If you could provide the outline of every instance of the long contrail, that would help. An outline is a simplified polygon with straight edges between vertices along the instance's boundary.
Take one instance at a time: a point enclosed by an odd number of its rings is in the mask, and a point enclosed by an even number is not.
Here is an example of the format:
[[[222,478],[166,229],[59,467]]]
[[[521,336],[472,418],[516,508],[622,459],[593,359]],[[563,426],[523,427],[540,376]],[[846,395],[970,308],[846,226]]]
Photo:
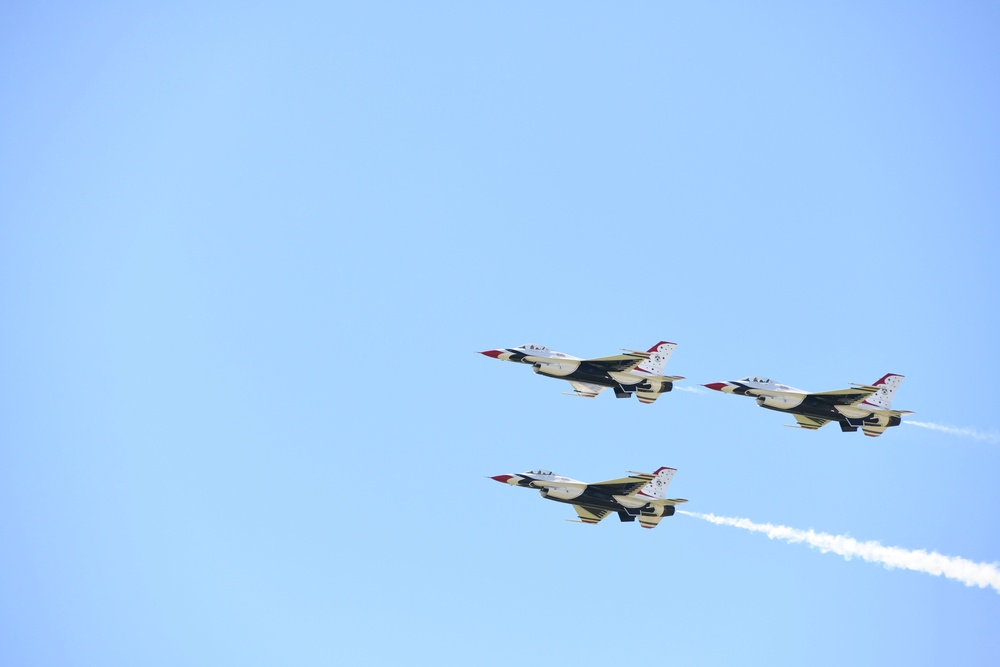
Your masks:
[[[968,586],[991,587],[1000,593],[1000,570],[997,563],[978,563],[959,557],[942,555],[938,553],[884,546],[874,541],[860,542],[847,536],[818,533],[811,530],[805,531],[781,525],[755,523],[745,518],[731,518],[678,510],[677,514],[683,514],[721,525],[727,525],[765,534],[771,539],[780,539],[792,543],[803,542],[822,551],[836,553],[847,559],[859,557],[867,561],[881,564],[887,568],[902,568],[957,580]]]
[[[905,420],[904,423],[913,425],[928,429],[955,435],[972,438],[989,442],[996,444],[1000,444],[1000,435],[995,431],[985,432],[970,428],[955,427],[928,422]]]

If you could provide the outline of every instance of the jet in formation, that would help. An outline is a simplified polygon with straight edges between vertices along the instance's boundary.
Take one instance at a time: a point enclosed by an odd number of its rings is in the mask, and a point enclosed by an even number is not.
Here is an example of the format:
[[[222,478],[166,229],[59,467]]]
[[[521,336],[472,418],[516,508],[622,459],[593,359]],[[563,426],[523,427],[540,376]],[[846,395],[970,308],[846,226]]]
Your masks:
[[[825,392],[811,393],[759,377],[747,377],[738,381],[709,383],[704,386],[721,392],[754,397],[758,405],[768,409],[790,413],[795,418],[797,427],[814,430],[832,421],[838,422],[843,432],[856,432],[860,426],[865,435],[875,437],[881,435],[887,428],[897,426],[901,423],[901,416],[912,412],[891,409],[892,398],[904,376],[890,373],[885,375],[872,385],[851,385],[851,388]]]
[[[664,517],[674,516],[676,504],[688,502],[684,499],[664,499],[666,490],[676,472],[673,468],[661,467],[653,473],[631,473],[627,477],[589,484],[543,470],[534,470],[513,475],[498,475],[491,478],[499,482],[522,487],[539,489],[542,498],[573,505],[582,523],[596,524],[612,513],[617,513],[621,522],[632,522],[637,518],[643,528],[653,529]]]
[[[624,350],[622,354],[602,358],[584,359],[551,350],[541,345],[529,344],[518,347],[483,351],[481,354],[498,359],[531,365],[533,371],[540,375],[569,381],[574,391],[571,395],[592,398],[608,388],[612,388],[617,398],[629,398],[634,392],[641,403],[652,403],[662,394],[672,390],[674,382],[685,379],[680,376],[663,376],[663,368],[677,344],[671,342],[661,341],[645,352]]]

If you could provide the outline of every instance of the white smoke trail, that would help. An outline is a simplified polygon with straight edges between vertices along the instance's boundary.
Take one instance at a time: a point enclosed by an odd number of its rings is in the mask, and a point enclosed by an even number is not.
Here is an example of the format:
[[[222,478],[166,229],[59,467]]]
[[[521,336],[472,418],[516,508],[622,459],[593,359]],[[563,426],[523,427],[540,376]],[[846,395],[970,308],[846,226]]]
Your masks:
[[[684,391],[685,392],[697,394],[702,394],[707,393],[705,390],[698,387],[679,385],[674,384],[674,390]]]
[[[995,431],[984,432],[971,428],[956,427],[927,422],[905,420],[903,423],[909,424],[932,430],[965,437],[969,437],[980,440],[996,444],[1000,444],[1000,435]]]
[[[810,546],[820,549],[822,553],[833,552],[849,560],[856,556],[868,561],[881,564],[887,568],[902,568],[957,580],[968,586],[992,587],[1000,594],[1000,570],[996,563],[978,563],[959,557],[947,556],[932,552],[884,546],[875,541],[861,542],[847,536],[817,533],[812,530],[805,531],[780,525],[754,523],[747,518],[731,518],[678,510],[677,514],[683,514],[721,525],[727,525],[765,534],[771,539],[780,539],[791,543],[804,542]]]

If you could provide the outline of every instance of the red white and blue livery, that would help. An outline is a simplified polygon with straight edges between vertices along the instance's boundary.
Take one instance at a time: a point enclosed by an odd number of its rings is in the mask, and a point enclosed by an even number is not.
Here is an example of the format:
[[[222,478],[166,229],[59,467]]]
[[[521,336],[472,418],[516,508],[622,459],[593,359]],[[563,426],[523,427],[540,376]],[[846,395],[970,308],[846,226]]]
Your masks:
[[[607,357],[584,359],[552,350],[540,345],[528,344],[518,347],[482,351],[481,354],[497,359],[530,365],[536,374],[568,381],[574,390],[571,395],[592,398],[608,388],[612,388],[617,398],[629,398],[634,392],[641,403],[652,403],[662,394],[672,390],[674,382],[685,379],[681,376],[663,375],[664,367],[677,344],[662,340],[645,352],[626,350],[621,354]]]
[[[891,401],[904,376],[890,373],[885,375],[871,385],[851,385],[851,388],[817,393],[811,393],[756,376],[748,377],[737,381],[709,383],[703,386],[725,393],[754,397],[760,407],[789,413],[795,418],[797,427],[814,430],[832,421],[838,422],[843,432],[856,432],[860,426],[865,435],[875,437],[881,435],[887,428],[900,425],[902,416],[913,412],[892,409]]]
[[[538,489],[543,498],[572,505],[582,523],[596,524],[609,515],[617,513],[621,522],[638,521],[643,528],[652,529],[664,518],[675,514],[675,506],[688,501],[678,498],[666,499],[665,492],[677,470],[669,467],[661,467],[653,473],[632,473],[627,477],[589,484],[544,470],[534,470],[513,475],[506,474],[490,477],[499,482],[520,487]]]

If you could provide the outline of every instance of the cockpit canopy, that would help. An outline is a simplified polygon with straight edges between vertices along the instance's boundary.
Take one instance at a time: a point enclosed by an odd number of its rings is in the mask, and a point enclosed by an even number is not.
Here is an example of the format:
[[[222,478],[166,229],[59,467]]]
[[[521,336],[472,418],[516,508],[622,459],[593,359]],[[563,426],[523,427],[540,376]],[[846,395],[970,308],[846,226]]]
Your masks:
[[[742,379],[741,381],[749,382],[764,383],[774,383],[770,379],[758,376],[750,376]]]
[[[549,351],[547,347],[541,345],[535,344],[526,344],[522,346],[521,345],[521,349],[533,351]]]
[[[528,474],[537,475],[551,476],[555,475],[551,471],[539,469],[535,469],[537,470],[532,470],[528,472]]]

